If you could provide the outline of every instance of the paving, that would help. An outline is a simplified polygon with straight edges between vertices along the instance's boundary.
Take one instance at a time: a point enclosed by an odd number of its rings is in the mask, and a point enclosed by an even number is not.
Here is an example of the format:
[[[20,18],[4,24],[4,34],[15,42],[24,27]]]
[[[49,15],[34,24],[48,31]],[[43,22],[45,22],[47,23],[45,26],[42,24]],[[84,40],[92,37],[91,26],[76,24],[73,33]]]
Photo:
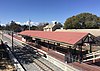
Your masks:
[[[82,71],[100,71],[100,67],[94,65],[90,65],[86,63],[81,63],[76,62],[68,64]]]

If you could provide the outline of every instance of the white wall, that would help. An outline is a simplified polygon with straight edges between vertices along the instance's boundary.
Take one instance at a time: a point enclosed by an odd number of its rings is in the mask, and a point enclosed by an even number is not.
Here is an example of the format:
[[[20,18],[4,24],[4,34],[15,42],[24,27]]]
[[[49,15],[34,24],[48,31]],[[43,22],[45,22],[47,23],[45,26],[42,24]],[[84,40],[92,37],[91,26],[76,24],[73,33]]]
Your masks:
[[[87,32],[92,34],[96,36],[100,36],[100,29],[69,29],[65,30],[64,28],[64,30],[58,29],[55,31],[60,31],[67,32],[69,31],[74,32]]]

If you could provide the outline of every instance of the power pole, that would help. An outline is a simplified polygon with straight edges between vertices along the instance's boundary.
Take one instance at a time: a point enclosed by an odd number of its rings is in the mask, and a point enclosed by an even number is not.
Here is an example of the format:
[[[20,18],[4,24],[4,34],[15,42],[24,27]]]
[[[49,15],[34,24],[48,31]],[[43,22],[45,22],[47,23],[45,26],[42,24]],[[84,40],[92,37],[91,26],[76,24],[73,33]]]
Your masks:
[[[13,42],[14,44],[13,39],[13,30],[12,33],[12,51],[14,51]]]
[[[3,27],[1,30],[1,38],[3,42]],[[0,23],[1,25],[1,20]]]
[[[31,26],[31,21],[30,19],[28,23],[29,25],[29,31]]]

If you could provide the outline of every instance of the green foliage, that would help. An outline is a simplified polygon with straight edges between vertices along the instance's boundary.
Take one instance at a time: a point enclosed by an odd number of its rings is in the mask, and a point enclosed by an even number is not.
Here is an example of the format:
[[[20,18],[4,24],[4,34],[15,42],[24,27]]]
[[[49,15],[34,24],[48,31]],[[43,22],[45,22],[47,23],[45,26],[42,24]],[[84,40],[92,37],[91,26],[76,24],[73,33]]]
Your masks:
[[[38,27],[33,25],[31,28],[31,30],[37,30],[38,28]]]
[[[0,24],[0,30],[7,30],[16,32],[20,32],[25,30],[29,30],[29,25],[22,25],[18,24],[14,21],[10,21],[12,22],[10,24],[6,24],[6,26],[1,26]],[[30,28],[30,30],[43,30],[43,27],[49,24],[50,23],[40,23],[40,24],[36,26],[32,25]]]
[[[56,27],[56,29],[59,29],[64,26],[59,22],[55,24],[57,25],[53,27]]]
[[[43,31],[43,28],[50,23],[39,23],[39,25],[37,25],[37,30]]]
[[[6,24],[6,27],[5,25],[4,30],[7,30],[16,32],[20,32],[21,30],[21,25],[18,24],[13,21],[12,20],[10,24]]]
[[[21,25],[22,30],[25,31],[23,30],[28,30],[29,28],[29,26],[27,25]]]
[[[97,17],[97,16],[90,13],[82,13],[80,14],[79,14],[75,16],[73,16],[67,19],[64,24],[64,28],[67,29],[74,29],[87,28],[85,29],[90,28],[100,28],[96,25],[98,25],[99,22],[100,24],[100,17]]]

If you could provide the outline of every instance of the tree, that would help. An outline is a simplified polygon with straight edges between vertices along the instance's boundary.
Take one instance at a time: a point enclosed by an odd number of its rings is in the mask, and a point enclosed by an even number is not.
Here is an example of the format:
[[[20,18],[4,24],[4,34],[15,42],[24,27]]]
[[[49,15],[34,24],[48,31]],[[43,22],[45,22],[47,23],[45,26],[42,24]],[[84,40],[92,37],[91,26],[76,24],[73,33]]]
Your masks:
[[[9,24],[6,24],[5,29],[5,30],[9,30],[10,32],[11,28]]]
[[[38,27],[33,25],[32,24],[31,30],[38,30]]]
[[[43,31],[43,28],[50,23],[39,23],[39,25],[37,25],[38,30]]]
[[[60,27],[63,27],[63,25],[59,22],[56,24]],[[59,28],[58,27],[58,29],[59,29]]]
[[[18,32],[22,31],[21,26],[21,25],[16,23],[15,21],[10,21],[12,22],[8,25],[6,25],[6,29],[9,30],[10,28],[10,31]]]
[[[67,19],[64,24],[64,28],[67,29],[77,29],[84,28],[82,29],[89,28],[98,28],[97,24],[100,23],[100,17],[97,17],[97,16],[90,13],[81,13],[75,16],[73,16]]]
[[[23,25],[21,26],[23,31],[25,30],[29,30],[29,26],[27,25]]]

